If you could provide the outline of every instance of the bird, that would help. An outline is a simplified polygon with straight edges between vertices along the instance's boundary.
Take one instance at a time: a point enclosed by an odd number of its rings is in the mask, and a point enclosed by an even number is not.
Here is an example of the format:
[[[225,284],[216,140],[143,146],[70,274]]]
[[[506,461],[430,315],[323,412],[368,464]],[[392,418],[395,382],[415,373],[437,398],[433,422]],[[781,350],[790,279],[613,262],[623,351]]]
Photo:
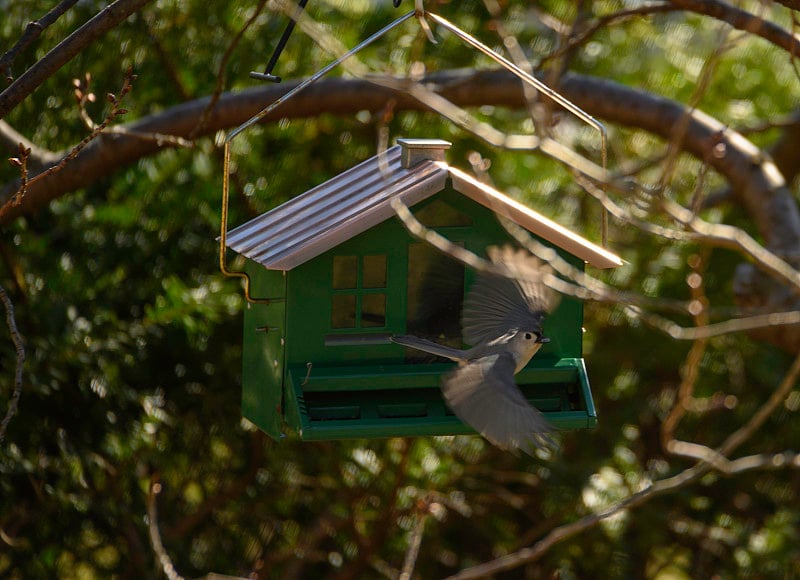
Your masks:
[[[441,389],[447,404],[457,416],[497,447],[515,453],[520,450],[532,455],[537,448],[552,448],[556,445],[550,433],[554,430],[540,411],[528,403],[513,378],[550,339],[543,334],[542,324],[546,316],[558,304],[558,295],[543,282],[543,275],[551,273],[550,267],[525,250],[507,245],[488,247],[487,254],[491,263],[505,271],[509,276],[488,272],[479,272],[464,302],[461,318],[463,342],[472,347],[462,350],[410,335],[395,335],[390,338],[395,343],[449,359],[458,363],[458,367],[442,378]]]

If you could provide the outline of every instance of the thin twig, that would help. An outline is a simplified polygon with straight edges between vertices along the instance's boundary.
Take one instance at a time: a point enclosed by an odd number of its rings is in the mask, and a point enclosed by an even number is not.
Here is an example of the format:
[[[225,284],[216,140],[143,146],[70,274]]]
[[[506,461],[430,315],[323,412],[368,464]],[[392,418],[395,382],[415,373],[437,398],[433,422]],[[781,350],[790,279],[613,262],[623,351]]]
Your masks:
[[[672,240],[690,241],[735,250],[752,259],[764,271],[789,284],[796,292],[800,292],[800,272],[779,256],[760,244],[751,236],[739,228],[725,224],[713,224],[702,219],[690,210],[668,199],[659,200],[659,207],[674,221],[685,228],[681,230],[666,227],[635,217],[632,212],[621,207],[608,196],[606,192],[591,181],[578,174],[574,174],[575,179],[585,191],[597,199],[615,218],[635,226],[643,231]]]
[[[676,124],[668,147],[658,188],[658,193],[661,198],[672,178],[677,164],[678,157],[683,149],[683,142],[688,132],[693,114],[702,97],[706,94],[723,55],[734,47],[736,39],[730,40],[731,32],[729,28],[721,26],[717,34],[719,39],[712,53],[704,62],[697,82],[680,118]]]
[[[263,10],[268,0],[260,0],[251,16],[237,33],[231,41],[222,57],[216,77],[217,79],[215,87],[207,105],[202,112],[196,126],[189,132],[188,139],[193,139],[204,130],[209,118],[215,107],[223,91],[225,79],[225,71],[228,62],[244,34],[256,20]]]
[[[751,436],[775,410],[792,389],[800,375],[800,358],[799,354],[778,388],[747,424],[726,440],[717,452],[712,451],[699,458],[699,463],[675,475],[655,482],[651,485],[602,511],[586,516],[574,522],[556,528],[534,545],[485,563],[465,569],[452,576],[447,580],[464,580],[484,577],[521,566],[539,559],[553,546],[596,526],[601,522],[623,511],[633,509],[659,496],[676,491],[698,480],[712,469],[719,468],[723,473],[732,474],[759,469],[800,468],[800,461],[795,453],[791,451],[770,455],[757,455],[745,457],[728,462],[724,456]]]
[[[148,527],[152,547],[157,557],[162,570],[169,580],[183,580],[183,578],[176,570],[169,555],[164,548],[158,526],[157,495],[161,492],[162,487],[156,475],[151,479],[147,502]]]
[[[10,160],[19,166],[21,175],[19,188],[4,205],[0,207],[0,221],[11,208],[21,203],[29,187],[37,182],[62,170],[91,142],[103,133],[111,122],[121,116],[125,115],[128,111],[122,107],[122,102],[125,96],[131,91],[136,76],[129,67],[118,96],[112,93],[107,95],[111,108],[103,121],[96,125],[90,120],[88,125],[92,128],[90,134],[85,137],[68,153],[56,164],[30,179],[27,178],[27,160],[30,150],[22,151],[22,145],[20,157]],[[76,95],[80,108],[88,99],[88,95],[84,94],[83,85],[76,87]]]
[[[0,58],[0,74],[5,74],[6,79],[9,83],[14,80],[11,67],[17,56],[29,46],[32,42],[38,38],[45,29],[58,20],[58,18],[62,15],[78,1],[76,0],[62,0],[58,5],[53,8],[38,20],[29,22],[20,38],[14,46],[3,54]]]
[[[690,406],[690,401],[693,400],[695,387],[700,374],[701,361],[705,353],[709,338],[701,338],[694,342],[683,364],[683,376],[677,392],[677,398],[670,413],[661,425],[661,439],[663,448],[669,452],[674,451],[671,447],[675,439],[674,434],[678,424]],[[696,256],[689,262],[693,272],[686,279],[694,302],[700,306],[694,313],[694,322],[697,327],[707,326],[709,322],[707,305],[708,301],[703,290],[703,274],[708,262],[707,252],[705,257]]]
[[[402,570],[398,580],[410,580],[417,560],[422,540],[425,524],[430,514],[429,506],[424,506],[417,510],[416,521],[408,541],[408,547],[405,556]]]
[[[0,119],[4,118],[8,113],[64,65],[97,39],[115,27],[152,0],[117,0],[104,8],[95,16],[61,42],[20,76],[0,94]]]
[[[6,321],[16,352],[16,360],[14,386],[12,394],[5,417],[0,424],[0,444],[4,440],[5,434],[10,423],[13,417],[18,411],[18,405],[22,390],[23,369],[25,358],[25,351],[22,338],[17,328],[14,312],[14,308],[12,303],[4,288],[0,285],[0,300],[4,305],[6,312]]]

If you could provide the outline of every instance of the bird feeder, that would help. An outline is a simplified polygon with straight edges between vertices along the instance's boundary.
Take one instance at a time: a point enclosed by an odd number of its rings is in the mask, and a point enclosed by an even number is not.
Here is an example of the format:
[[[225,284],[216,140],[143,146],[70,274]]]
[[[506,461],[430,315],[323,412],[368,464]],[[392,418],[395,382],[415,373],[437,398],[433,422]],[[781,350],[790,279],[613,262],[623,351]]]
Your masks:
[[[275,439],[290,430],[307,440],[472,433],[448,408],[440,395],[440,378],[454,366],[391,342],[391,335],[412,334],[460,347],[460,310],[475,273],[409,234],[391,206],[395,198],[403,202],[421,224],[480,256],[489,246],[508,243],[511,238],[496,216],[513,221],[576,267],[614,268],[622,263],[618,257],[448,164],[445,158],[450,142],[430,139],[400,139],[398,144],[227,233],[226,247],[246,258],[245,274],[249,279],[250,302],[244,314],[243,369],[243,415]],[[566,296],[545,321],[545,334],[551,339],[515,378],[523,394],[558,429],[593,428],[597,418],[582,353],[583,303]]]

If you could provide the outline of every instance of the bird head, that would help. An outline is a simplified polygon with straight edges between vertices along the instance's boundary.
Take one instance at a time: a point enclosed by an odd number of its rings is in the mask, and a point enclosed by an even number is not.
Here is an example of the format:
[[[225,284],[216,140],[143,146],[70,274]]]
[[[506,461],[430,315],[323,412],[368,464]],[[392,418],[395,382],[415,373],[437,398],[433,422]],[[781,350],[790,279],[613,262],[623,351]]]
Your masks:
[[[551,340],[544,336],[540,331],[519,329],[515,332],[507,344],[507,349],[511,352],[514,357],[516,365],[515,373],[520,371],[538,351],[542,346]]]

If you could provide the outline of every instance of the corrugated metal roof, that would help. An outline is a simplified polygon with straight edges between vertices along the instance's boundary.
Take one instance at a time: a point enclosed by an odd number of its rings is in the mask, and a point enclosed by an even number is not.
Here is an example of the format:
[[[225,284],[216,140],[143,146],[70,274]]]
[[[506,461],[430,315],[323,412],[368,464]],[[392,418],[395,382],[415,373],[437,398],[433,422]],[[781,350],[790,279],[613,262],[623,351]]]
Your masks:
[[[414,140],[406,140],[382,154],[371,158],[264,214],[228,232],[226,243],[228,248],[273,270],[289,270],[396,215],[389,202],[397,196],[409,207],[446,188],[448,178],[452,180],[453,188],[489,209],[514,221],[531,232],[599,268],[617,267],[623,263],[620,258],[521,204],[442,161],[423,160],[408,168],[404,167],[403,153],[408,163],[408,149],[416,146]]]
[[[289,270],[319,255],[329,249],[375,226],[394,215],[390,202],[396,196],[410,206],[442,190],[445,186],[448,173],[443,163],[424,161],[409,169],[401,167],[401,146],[394,146],[381,155],[373,157],[229,232],[226,247],[273,270]]]

